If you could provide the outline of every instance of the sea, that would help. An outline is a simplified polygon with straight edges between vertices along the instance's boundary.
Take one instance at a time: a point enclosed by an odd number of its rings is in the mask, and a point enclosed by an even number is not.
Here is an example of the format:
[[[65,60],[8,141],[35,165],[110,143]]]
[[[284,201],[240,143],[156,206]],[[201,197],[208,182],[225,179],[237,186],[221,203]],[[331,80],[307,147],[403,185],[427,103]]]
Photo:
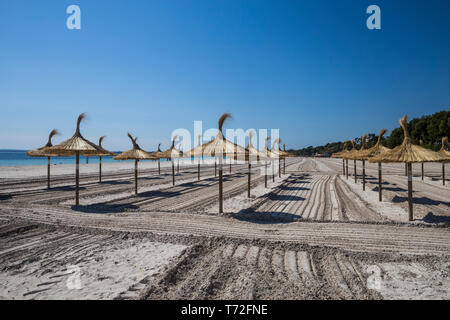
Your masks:
[[[47,165],[48,161],[47,157],[43,158],[30,157],[26,153],[27,150],[0,149],[0,166],[14,166],[37,165]],[[75,164],[75,156],[70,156],[68,157],[51,157],[51,164]],[[102,163],[111,162],[115,162],[118,160],[113,160],[113,156],[102,156]],[[88,158],[88,163],[98,163],[100,157],[94,156]],[[80,163],[86,163],[86,158],[80,155]],[[118,154],[122,151],[112,151]],[[204,157],[205,160],[211,158],[212,157]],[[123,161],[126,162],[133,162],[134,160]],[[161,161],[169,161],[166,159],[161,159]]]
[[[41,158],[31,157],[26,154],[26,150],[20,150],[0,149],[0,166],[14,166],[37,165],[45,165],[49,162],[47,158]],[[68,157],[51,157],[51,164],[75,164],[75,156],[70,156]],[[108,162],[116,162],[116,160],[113,160],[112,156],[105,156],[101,158],[103,163]],[[99,157],[89,157],[88,163],[99,163]],[[86,163],[86,158],[80,155],[80,163]],[[160,160],[163,161],[163,159]],[[129,161],[132,162],[132,160]]]

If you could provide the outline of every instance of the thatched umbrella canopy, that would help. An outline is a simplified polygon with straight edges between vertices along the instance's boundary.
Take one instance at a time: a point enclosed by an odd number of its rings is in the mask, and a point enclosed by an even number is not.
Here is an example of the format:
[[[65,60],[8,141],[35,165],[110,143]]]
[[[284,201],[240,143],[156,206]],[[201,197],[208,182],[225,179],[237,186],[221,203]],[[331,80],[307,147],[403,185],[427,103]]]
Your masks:
[[[448,151],[446,150],[448,143],[448,137],[443,137],[442,140],[442,145],[440,150],[439,153],[440,154],[447,158],[447,160],[442,161],[442,180],[444,186],[445,184],[445,164],[446,162],[450,162],[450,151]]]
[[[265,168],[265,188],[267,188],[267,176],[268,178],[267,169],[267,165],[268,167],[267,161],[274,157],[274,156],[268,148],[268,142],[271,138],[270,137],[266,137],[265,141],[264,148],[261,152],[260,150],[261,160],[264,160]],[[273,176],[273,181],[274,179],[274,174]],[[272,173],[273,175],[273,172]]]
[[[75,190],[76,194],[75,198],[76,202],[76,205],[79,205],[79,160],[80,154],[92,156],[104,154],[104,150],[99,148],[98,146],[84,138],[81,134],[80,129],[80,125],[84,118],[85,120],[85,113],[83,113],[78,116],[76,131],[73,136],[69,139],[55,146],[50,147],[45,149],[48,153],[64,156],[75,155],[76,159],[76,186]]]
[[[281,150],[280,146],[281,144],[281,140],[282,139],[278,138],[274,140],[271,151],[272,156],[274,159],[278,159],[278,170],[279,176],[281,179],[281,159],[284,159],[285,157],[285,156]]]
[[[354,140],[351,140],[352,148],[349,152],[343,153],[342,153],[341,157],[347,161],[347,168],[348,166],[348,160],[354,160],[354,172],[355,184],[357,181],[357,173],[356,164],[356,160],[353,159],[353,156],[357,154],[359,151],[356,147]],[[348,176],[347,177],[348,179]]]
[[[347,175],[346,176],[348,180],[348,160],[347,163],[347,173],[346,170],[345,163],[346,161],[343,156],[346,153],[350,152],[348,149],[349,143],[350,145],[349,141],[345,141],[343,147],[342,151],[334,153],[330,156],[333,158],[341,158],[343,162],[343,175]]]
[[[356,161],[358,160],[362,161],[363,181],[363,190],[365,190],[365,159],[366,161],[365,151],[367,150],[365,147],[366,139],[367,135],[365,134],[364,134],[361,139],[361,149],[348,155],[348,158],[354,160],[355,174],[355,183],[356,181]]]
[[[156,158],[152,156],[153,155],[141,149],[139,145],[137,143],[137,137],[133,138],[131,134],[129,133],[128,132],[128,136],[132,142],[133,146],[133,148],[118,155],[112,158],[115,160],[134,160],[135,162],[135,193],[137,196],[138,192],[138,162],[141,160],[156,160]]]
[[[367,149],[362,152],[361,151],[360,157],[364,160],[362,161],[367,160],[372,157],[379,155],[385,152],[390,150],[390,149],[382,145],[381,142],[382,137],[387,131],[387,129],[383,129],[381,130],[380,130],[377,142],[372,148]],[[382,201],[382,165],[379,161],[378,166],[379,197],[379,201]]]
[[[393,149],[373,157],[368,160],[373,163],[380,162],[386,163],[397,162],[403,162],[407,164],[408,178],[408,193],[409,215],[409,220],[413,221],[412,185],[412,163],[419,162],[438,162],[446,160],[446,157],[437,152],[425,148],[412,143],[407,127],[407,114],[399,121],[404,133],[404,140],[402,144]]]
[[[225,139],[222,131],[224,122],[232,116],[228,113],[224,113],[219,119],[218,124],[218,128],[219,130],[215,138],[208,144],[204,146],[203,151],[203,155],[208,156],[214,157],[218,158],[219,162],[219,213],[223,213],[223,173],[222,162],[224,157],[236,160],[239,159],[245,159],[245,149]]]
[[[201,142],[202,135],[198,135],[198,145],[192,149],[187,152],[186,155],[189,157],[197,157],[198,159],[198,181],[200,181],[200,165],[201,159],[203,155],[203,146]]]
[[[179,174],[179,159],[187,156],[183,153],[181,143],[173,150],[175,150],[181,154],[181,156],[179,157],[177,157],[177,174]]]
[[[173,159],[177,158],[181,158],[183,157],[183,153],[175,148],[175,143],[179,136],[175,135],[172,140],[172,143],[170,148],[164,151],[160,151],[159,146],[158,147],[158,151],[157,151],[151,154],[156,159],[169,159],[171,160],[172,168],[172,180],[174,186],[175,184],[175,170],[174,163]]]
[[[151,154],[154,158],[158,160],[158,175],[162,174],[159,172],[161,171],[160,166],[160,159],[161,159],[163,155],[163,151],[160,149],[161,143],[159,143],[157,149],[157,151],[151,153]]]
[[[47,188],[50,189],[50,177],[51,157],[55,156],[59,156],[56,154],[51,154],[46,152],[46,149],[53,146],[51,141],[53,137],[59,133],[56,128],[50,132],[48,139],[48,141],[46,145],[37,149],[29,151],[26,152],[27,155],[31,157],[47,157],[48,161],[47,168]]]
[[[257,161],[261,161],[264,157],[264,155],[252,145],[253,131],[249,131],[249,141],[247,146],[245,149],[245,161],[248,162],[248,196],[250,199],[251,179],[251,163]]]
[[[275,182],[274,163],[275,159],[278,159],[278,155],[272,151],[274,150],[269,149],[268,145],[268,141],[271,140],[271,137],[267,137],[265,140],[265,143],[264,148],[261,152],[261,153],[265,159],[265,160],[269,160],[270,158],[272,170],[272,181]],[[265,162],[265,186],[267,189],[267,162]]]
[[[423,182],[424,178],[424,162],[421,162],[421,179]],[[422,144],[424,144],[422,139],[419,140],[419,145],[422,146],[424,145]]]
[[[99,139],[99,143],[97,147],[104,152],[101,154],[96,155],[99,156],[99,182],[103,181],[102,180],[102,157],[105,156],[114,156],[117,154],[107,150],[102,147],[102,143],[106,136],[101,136]],[[82,153],[82,155],[86,157],[87,160],[90,155]]]

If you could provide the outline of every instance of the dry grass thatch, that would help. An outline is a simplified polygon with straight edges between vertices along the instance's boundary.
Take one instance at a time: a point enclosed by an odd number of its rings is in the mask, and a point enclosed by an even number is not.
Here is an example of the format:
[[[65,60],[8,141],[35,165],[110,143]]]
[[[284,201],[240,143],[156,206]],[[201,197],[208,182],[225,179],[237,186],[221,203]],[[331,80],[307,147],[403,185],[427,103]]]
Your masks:
[[[440,150],[439,153],[440,154],[448,158],[449,158],[449,159],[444,161],[445,162],[450,162],[450,156],[450,151],[447,150],[448,141],[448,137],[443,137],[442,140],[442,145]]]
[[[279,138],[278,138],[274,140],[273,145],[271,151],[272,157],[277,159],[281,159],[286,158],[286,156],[284,152],[282,151],[280,147],[281,143],[281,139]]]
[[[268,145],[268,141],[272,138],[270,137],[266,137],[265,142],[264,149],[261,151],[260,151],[262,155],[265,159],[275,159],[277,156],[275,154],[274,155],[270,149],[269,151]]]
[[[349,152],[348,148],[349,144],[349,141],[345,141],[343,147],[342,151],[334,153],[330,156],[333,158],[342,158],[345,153]]]
[[[360,151],[356,148],[354,140],[351,140],[352,148],[351,150],[347,152],[343,152],[340,157],[347,160],[353,159],[352,157],[358,153]]]
[[[207,156],[216,157],[220,157],[224,156],[228,158],[232,158],[236,160],[245,160],[246,152],[244,148],[236,144],[231,142],[224,138],[222,130],[224,122],[232,116],[228,113],[224,113],[219,119],[218,125],[219,131],[214,139],[208,143],[203,146],[203,155]]]
[[[56,130],[58,129],[53,129],[50,133],[48,139],[48,141],[46,145],[37,149],[26,152],[27,155],[31,157],[50,157],[57,156],[59,155],[55,154],[48,153],[47,149],[53,146],[51,139],[52,141],[52,137],[60,133]]]
[[[115,160],[155,160],[158,159],[154,157],[149,153],[141,149],[137,143],[137,137],[135,138],[134,139],[130,133],[128,133],[128,137],[132,140],[133,148],[118,155],[112,158]]]
[[[79,153],[88,156],[102,155],[104,152],[104,150],[100,149],[97,145],[87,140],[81,135],[80,130],[80,125],[84,118],[85,120],[85,112],[79,115],[77,122],[77,126],[75,134],[69,139],[55,146],[45,149],[45,152],[62,156],[73,155]]]
[[[387,131],[387,129],[381,129],[379,133],[378,139],[376,145],[362,152],[361,156],[361,160],[367,160],[372,157],[379,155],[392,149],[390,149],[382,145],[381,142],[382,137]]]
[[[201,142],[201,135],[198,135],[198,145],[192,149],[187,152],[186,151],[186,156],[191,157],[201,157],[203,154],[203,150]]]
[[[167,159],[182,158],[183,156],[183,152],[180,151],[175,148],[175,143],[178,138],[179,137],[175,135],[172,140],[172,144],[170,148],[164,151],[160,151],[158,145],[158,151],[152,154],[154,156],[160,159]]]
[[[365,143],[366,143],[367,134],[364,134],[361,139],[361,147],[359,150],[352,152],[347,155],[346,159],[357,160],[366,160],[365,152],[367,151]]]
[[[407,129],[407,114],[399,121],[404,133],[404,140],[402,144],[398,146],[393,149],[380,154],[369,159],[369,162],[383,162],[381,163],[398,162],[412,163],[417,162],[439,162],[447,159],[446,157],[438,153],[420,146],[412,143],[409,133]]]
[[[107,137],[105,136],[101,136],[99,139],[99,144],[97,145],[98,149],[102,151],[103,152],[95,155],[96,156],[114,156],[118,154],[109,151],[103,148],[102,145],[103,140]],[[83,156],[88,157],[92,155],[81,153]]]
[[[249,140],[248,145],[245,149],[246,154],[245,156],[245,160],[248,162],[255,161],[259,161],[264,159],[265,158],[263,153],[262,153],[258,150],[252,145],[253,131],[250,131],[249,134]]]

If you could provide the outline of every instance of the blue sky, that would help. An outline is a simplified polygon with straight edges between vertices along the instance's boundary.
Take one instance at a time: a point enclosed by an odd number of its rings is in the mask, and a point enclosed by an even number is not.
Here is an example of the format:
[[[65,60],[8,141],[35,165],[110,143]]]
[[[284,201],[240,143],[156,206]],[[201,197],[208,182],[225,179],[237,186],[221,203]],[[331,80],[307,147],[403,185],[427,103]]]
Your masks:
[[[224,111],[234,115],[227,128],[279,128],[281,137],[288,147],[296,148],[347,139],[384,128],[391,129],[398,126],[397,120],[404,114],[414,117],[450,109],[450,1],[353,1],[320,1],[206,0],[176,1],[98,0],[92,1],[38,0],[0,0],[0,102],[2,113],[0,120],[0,148],[33,148],[43,145],[50,129],[57,128],[62,132],[56,142],[73,135],[77,114],[86,111],[89,119],[83,126],[83,135],[95,142],[100,135],[108,135],[105,146],[111,149],[125,149],[131,146],[126,136],[127,130],[137,135],[142,147],[153,150],[159,141],[167,148],[173,130],[177,128],[193,129],[193,120],[203,120],[203,128],[216,127],[217,119]],[[72,4],[80,5],[82,30],[67,30],[66,25],[66,8]],[[373,3],[381,8],[381,30],[367,30],[365,9]]]

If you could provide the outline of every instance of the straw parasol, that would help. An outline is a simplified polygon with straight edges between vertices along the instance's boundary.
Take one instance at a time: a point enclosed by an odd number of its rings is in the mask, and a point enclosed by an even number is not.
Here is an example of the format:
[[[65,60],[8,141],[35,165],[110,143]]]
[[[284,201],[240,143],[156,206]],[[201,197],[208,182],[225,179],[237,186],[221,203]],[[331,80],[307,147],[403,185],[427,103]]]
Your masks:
[[[116,154],[104,149],[102,146],[102,142],[106,136],[103,136],[99,138],[99,143],[97,147],[104,152],[102,154],[98,154],[99,158],[99,182],[102,182],[102,157],[105,156],[115,156]],[[82,155],[86,157],[87,160],[90,156],[82,153]],[[88,163],[88,161],[85,162]]]
[[[215,138],[208,144],[203,146],[203,154],[207,156],[215,157],[219,159],[219,213],[223,213],[223,173],[222,162],[224,157],[237,160],[238,159],[245,159],[245,149],[231,142],[224,138],[222,130],[224,122],[232,116],[228,113],[224,113],[219,119],[218,124],[218,128],[219,130]]]
[[[113,153],[106,150],[102,147],[102,143],[106,136],[101,136],[99,139],[99,145],[98,143],[99,148],[100,148],[105,151],[105,153],[99,156],[99,182],[103,181],[102,180],[102,157],[105,156],[115,156],[116,154],[117,153]]]
[[[421,179],[423,182],[424,178],[424,162],[421,162]],[[419,141],[420,146],[423,146],[423,141],[421,138]]]
[[[281,139],[279,138],[278,138],[274,140],[271,152],[274,158],[274,159],[278,159],[278,170],[279,176],[281,179],[281,159],[285,158],[284,157],[280,147],[281,143]],[[279,148],[275,148],[276,145]]]
[[[260,153],[263,159],[264,159],[265,167],[265,188],[267,188],[267,160],[271,158],[273,156],[268,148],[268,142],[271,138],[266,136],[264,148]]]
[[[286,146],[287,145],[283,144],[283,148],[282,153],[284,155],[283,162],[283,174],[285,174],[285,162],[287,161],[285,161],[287,157],[293,157],[294,155],[286,151]]]
[[[450,152],[446,150],[446,149],[448,142],[448,137],[443,137],[442,140],[442,144],[439,154],[444,155],[442,156],[447,157],[447,160],[442,161],[442,182],[444,186],[445,184],[445,164],[446,162],[450,162]]]
[[[382,137],[387,131],[387,129],[382,129],[379,133],[377,143],[371,148],[364,150],[361,155],[363,159],[367,160],[372,157],[379,155],[385,152],[390,150],[390,149],[382,145],[381,142]],[[379,201],[382,201],[382,166],[381,162],[378,162],[378,179],[379,187],[378,185],[379,191]]]
[[[345,160],[343,156],[345,153],[349,152],[348,148],[349,144],[349,141],[345,141],[343,147],[342,151],[334,153],[330,156],[333,158],[342,158],[343,164],[343,175],[346,175],[348,180],[348,160],[347,163],[347,173],[346,171],[345,164]]]
[[[137,143],[137,137],[133,138],[131,134],[129,133],[128,132],[128,136],[132,142],[133,146],[133,148],[118,155],[112,158],[115,160],[134,160],[135,162],[135,173],[135,193],[137,196],[138,192],[138,164],[139,160],[155,160],[156,158],[149,153],[141,149],[139,145]]]
[[[245,155],[245,159],[248,163],[248,196],[250,199],[251,179],[251,163],[255,161],[260,161],[263,157],[263,156],[259,150],[258,150],[252,145],[253,131],[249,131],[249,141],[247,146],[245,149],[246,154]]]
[[[202,150],[202,146],[201,142],[202,134],[198,135],[198,145],[192,149],[187,152],[186,155],[189,157],[197,157],[198,159],[198,181],[200,181],[200,166],[201,158],[203,154]]]
[[[412,184],[412,163],[423,162],[438,162],[446,160],[447,158],[439,153],[430,150],[412,143],[407,127],[407,114],[399,121],[404,133],[404,140],[402,144],[389,151],[380,154],[369,159],[369,162],[382,162],[386,163],[395,162],[403,162],[407,164],[408,178],[408,203],[409,221],[413,220]]]
[[[365,147],[366,139],[367,135],[365,133],[361,138],[361,149],[358,151],[354,152],[348,156],[349,158],[354,160],[355,168],[355,183],[356,181],[356,161],[358,160],[362,161],[363,182],[363,189],[365,192],[365,163],[366,157],[364,156],[364,152],[366,151]]]
[[[151,153],[151,154],[154,158],[158,160],[158,175],[162,174],[161,173],[160,164],[161,155],[162,157],[163,153],[160,148],[161,144],[160,142],[158,145],[157,151]]]
[[[352,156],[356,154],[358,151],[356,148],[354,140],[351,140],[352,148],[351,150],[347,152],[342,154],[342,158],[346,160],[347,162],[346,164],[347,168],[347,178],[348,180],[348,160],[351,159],[349,160],[353,159]],[[357,181],[357,173],[356,164],[356,160],[354,160],[354,172],[355,184]]]
[[[175,170],[174,163],[173,159],[183,157],[183,153],[175,148],[175,143],[179,136],[175,135],[172,140],[172,144],[170,148],[164,151],[156,153],[153,154],[154,157],[158,156],[158,159],[169,159],[171,160],[172,168],[172,180],[174,186],[175,184]]]
[[[181,143],[177,146],[179,147],[174,149],[179,152],[181,155],[181,157],[178,157],[177,164],[177,174],[179,174],[179,159],[183,157],[184,157],[184,152],[183,154]]]
[[[46,147],[47,148],[52,147],[52,141],[51,143],[52,137],[60,133],[56,130],[58,129],[53,129],[50,133],[48,139],[48,141],[46,145],[37,149],[29,151],[26,152],[27,155],[31,157],[46,157],[48,158],[47,171],[47,188],[50,189],[50,177],[51,157],[54,156],[58,156],[55,154],[50,154],[45,152]]]
[[[75,195],[76,205],[79,206],[79,160],[80,154],[92,156],[104,154],[105,150],[104,149],[100,149],[97,145],[87,140],[81,135],[80,130],[80,125],[83,120],[86,116],[84,112],[78,116],[76,131],[73,136],[69,139],[55,146],[50,147],[45,149],[45,152],[62,156],[66,156],[75,155],[76,159],[76,173],[75,178],[76,182]]]

